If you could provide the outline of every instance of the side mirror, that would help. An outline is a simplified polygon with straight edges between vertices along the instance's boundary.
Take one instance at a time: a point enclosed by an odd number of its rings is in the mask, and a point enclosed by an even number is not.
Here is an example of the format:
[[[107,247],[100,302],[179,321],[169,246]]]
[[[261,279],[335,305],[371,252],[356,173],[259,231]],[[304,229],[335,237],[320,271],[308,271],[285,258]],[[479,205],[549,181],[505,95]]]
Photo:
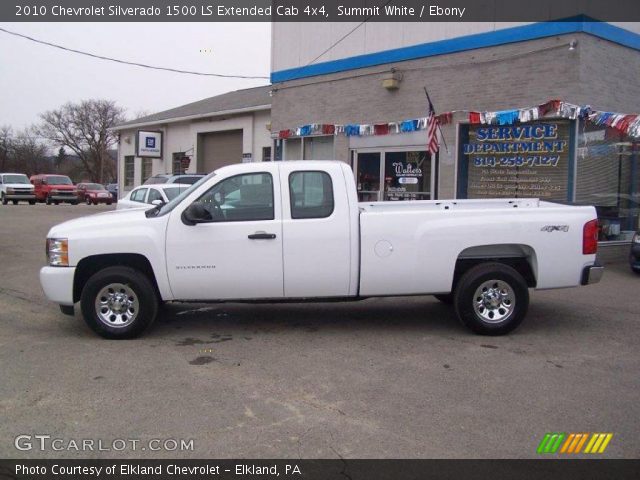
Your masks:
[[[151,204],[155,206],[159,206],[164,205],[165,202],[160,199],[156,199],[152,201]]]
[[[183,212],[181,217],[183,222],[187,225],[192,226],[196,225],[198,223],[202,223],[211,221],[212,217],[208,211],[204,206],[202,202],[196,201],[187,207]]]

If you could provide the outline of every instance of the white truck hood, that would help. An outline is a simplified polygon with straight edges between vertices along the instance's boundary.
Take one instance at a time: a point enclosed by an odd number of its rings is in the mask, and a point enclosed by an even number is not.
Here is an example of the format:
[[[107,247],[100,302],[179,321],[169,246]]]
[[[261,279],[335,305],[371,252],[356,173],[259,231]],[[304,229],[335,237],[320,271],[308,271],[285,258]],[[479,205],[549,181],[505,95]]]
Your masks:
[[[128,230],[135,226],[140,226],[145,222],[151,221],[145,215],[146,208],[135,209],[117,210],[95,214],[67,221],[52,227],[48,233],[47,238],[69,238],[79,234],[84,237],[91,236],[102,236],[106,233],[112,234],[116,230]]]
[[[25,189],[34,190],[34,186],[32,184],[18,183],[6,183],[2,185],[7,188],[18,188]]]

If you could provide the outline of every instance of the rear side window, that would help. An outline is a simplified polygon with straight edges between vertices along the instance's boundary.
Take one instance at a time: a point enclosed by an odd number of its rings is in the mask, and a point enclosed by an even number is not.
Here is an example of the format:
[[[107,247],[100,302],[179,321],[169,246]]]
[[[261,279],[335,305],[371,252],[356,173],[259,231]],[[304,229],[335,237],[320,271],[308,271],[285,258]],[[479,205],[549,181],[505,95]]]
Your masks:
[[[292,219],[324,218],[328,217],[333,213],[334,207],[333,189],[331,178],[326,172],[316,171],[300,171],[298,172],[292,172],[289,176],[291,215]]]

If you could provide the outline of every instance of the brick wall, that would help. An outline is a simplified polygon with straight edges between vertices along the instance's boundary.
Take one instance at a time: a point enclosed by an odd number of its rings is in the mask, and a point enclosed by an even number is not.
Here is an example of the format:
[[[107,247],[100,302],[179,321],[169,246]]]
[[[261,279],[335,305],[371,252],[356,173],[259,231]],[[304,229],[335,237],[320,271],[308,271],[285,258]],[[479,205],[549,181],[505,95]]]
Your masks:
[[[438,112],[457,110],[496,110],[535,105],[555,97],[577,104],[590,104],[595,108],[627,112],[640,111],[640,52],[581,33],[548,38],[343,72],[276,84],[272,100],[272,132],[309,123],[368,123],[385,122],[425,116],[427,107],[423,86],[427,87]],[[453,124],[442,129],[450,152],[441,151],[440,198],[452,198],[455,192],[454,187],[456,153],[456,123],[467,120],[465,115],[457,115]],[[403,77],[398,90],[388,91],[382,87],[382,78],[394,67]],[[337,138],[335,151],[338,159],[348,161],[349,139]],[[575,38],[578,42],[577,50],[570,51],[568,43]]]

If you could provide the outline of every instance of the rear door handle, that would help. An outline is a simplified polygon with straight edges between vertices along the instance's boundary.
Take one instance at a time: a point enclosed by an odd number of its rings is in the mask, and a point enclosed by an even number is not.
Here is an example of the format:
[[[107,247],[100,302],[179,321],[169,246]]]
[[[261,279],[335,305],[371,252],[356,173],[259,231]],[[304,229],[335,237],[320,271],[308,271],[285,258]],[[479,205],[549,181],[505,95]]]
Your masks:
[[[268,239],[268,240],[276,238],[276,234],[269,233],[263,232],[257,232],[253,234],[249,234],[248,237],[250,239]]]

